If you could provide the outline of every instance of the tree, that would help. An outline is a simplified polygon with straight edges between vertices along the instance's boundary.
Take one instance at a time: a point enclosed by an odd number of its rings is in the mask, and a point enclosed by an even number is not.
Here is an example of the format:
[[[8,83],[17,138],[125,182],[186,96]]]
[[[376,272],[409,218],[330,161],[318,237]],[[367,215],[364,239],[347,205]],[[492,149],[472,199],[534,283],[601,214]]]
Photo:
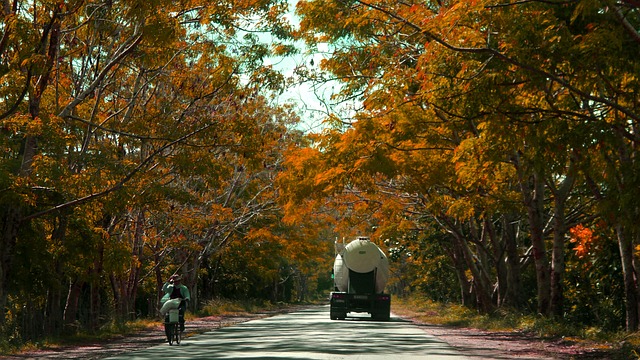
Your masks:
[[[598,140],[613,147],[635,143],[637,114],[632,105],[636,99],[635,83],[628,82],[637,64],[622,47],[637,49],[637,34],[627,26],[638,10],[630,3],[626,14],[616,3],[606,9],[596,2],[560,5],[541,2],[498,4],[479,1],[438,3],[367,1],[319,1],[300,2],[298,8],[307,42],[328,41],[334,48],[333,56],[322,64],[324,69],[346,83],[341,94],[343,99],[361,98],[363,106],[343,138],[366,138],[367,147],[340,159],[342,173],[351,173],[350,167],[359,164],[352,160],[388,146],[400,153],[429,154],[427,164],[440,164],[427,171],[411,172],[416,168],[400,168],[393,176],[423,180],[418,192],[429,204],[429,214],[451,233],[458,249],[468,249],[464,241],[475,243],[473,235],[462,232],[457,224],[460,220],[496,218],[517,219],[524,213],[536,271],[538,312],[545,314],[563,314],[562,293],[566,232],[572,225],[595,216],[608,216],[607,212],[587,213],[590,198],[573,185],[584,180],[596,191],[594,196],[604,199],[600,190],[618,188],[606,186],[604,178],[594,179],[587,169],[601,169],[603,163],[611,164],[607,177],[630,180],[625,170],[635,168],[628,162],[622,168],[616,159],[630,159],[628,150],[608,154],[592,168],[586,157],[600,158]],[[631,256],[633,231],[618,231],[627,282],[629,319],[633,319],[636,301]],[[519,272],[516,258],[530,252],[517,253],[511,241],[505,243],[512,273]],[[609,198],[628,214],[635,214],[634,208]],[[478,221],[490,235],[492,222]],[[548,239],[553,239],[552,258],[548,258]],[[432,181],[444,169],[449,169],[448,176]],[[612,133],[625,135],[616,139],[601,136]],[[338,149],[349,142],[343,141],[328,146]],[[494,255],[499,255],[501,244],[495,243]],[[473,277],[478,282],[482,272],[479,268]],[[566,202],[576,196],[582,200]],[[627,327],[634,330],[636,321]],[[555,207],[547,207],[550,199]]]
[[[198,2],[160,2],[53,3],[37,1],[25,8],[21,2],[4,3],[0,42],[0,113],[3,153],[0,165],[2,169],[0,267],[0,307],[20,308],[13,295],[24,290],[34,297],[52,294],[39,311],[49,307],[68,323],[76,320],[78,306],[82,306],[84,288],[90,288],[91,323],[98,319],[104,292],[113,297],[117,312],[123,319],[132,315],[139,284],[152,273],[160,283],[163,274],[152,266],[166,265],[164,231],[171,229],[168,239],[180,239],[181,234],[170,227],[176,224],[169,209],[180,209],[179,224],[184,226],[191,210],[186,202],[198,198],[204,208],[219,199],[221,204],[238,194],[230,227],[219,234],[229,234],[248,224],[263,211],[270,212],[273,201],[261,188],[275,175],[280,150],[287,144],[290,124],[298,120],[289,109],[267,103],[267,94],[280,91],[285,79],[261,62],[281,46],[276,42],[272,48],[260,42],[256,35],[240,30],[253,19],[262,19],[252,27],[257,31],[273,30],[277,42],[287,40],[291,31],[279,15],[286,10],[286,4],[276,1],[254,1],[237,4]],[[53,281],[34,292],[29,277],[18,283],[9,280],[17,274],[30,274],[23,255],[26,248],[37,252],[52,248],[52,255],[43,267],[51,271]],[[204,221],[189,240],[175,247],[198,251],[197,245],[222,238],[205,236],[208,229],[217,234],[218,228]],[[220,186],[226,191],[207,193],[208,187]],[[86,241],[86,247],[77,247],[80,241]]]

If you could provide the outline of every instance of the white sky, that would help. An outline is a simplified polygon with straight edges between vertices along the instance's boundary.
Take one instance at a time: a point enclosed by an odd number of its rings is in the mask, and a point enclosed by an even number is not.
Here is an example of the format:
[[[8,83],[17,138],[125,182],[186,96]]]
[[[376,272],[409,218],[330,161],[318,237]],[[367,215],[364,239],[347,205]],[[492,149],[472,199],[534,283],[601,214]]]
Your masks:
[[[307,131],[316,132],[321,130],[321,121],[333,110],[326,108],[331,96],[334,91],[337,84],[328,84],[320,86],[308,83],[298,83],[298,85],[290,88],[277,99],[278,102],[293,102],[300,110],[300,115],[302,119],[301,129]],[[317,67],[321,60],[328,55],[328,44],[321,44],[315,49],[302,49],[297,56],[278,59],[269,59],[265,60],[265,65],[271,65],[276,70],[282,72],[285,77],[290,77],[294,76],[294,70],[298,67],[304,66],[309,67]],[[289,0],[289,11],[288,19],[295,27],[299,23],[294,13],[297,0]],[[304,48],[304,43],[299,45]]]

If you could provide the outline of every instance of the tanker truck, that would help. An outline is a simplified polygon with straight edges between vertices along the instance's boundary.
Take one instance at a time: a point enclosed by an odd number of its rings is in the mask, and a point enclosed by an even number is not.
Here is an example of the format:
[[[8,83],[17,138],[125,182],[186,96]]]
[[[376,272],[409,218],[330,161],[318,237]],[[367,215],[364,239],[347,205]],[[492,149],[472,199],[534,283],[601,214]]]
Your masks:
[[[333,268],[334,290],[330,295],[330,320],[345,319],[350,312],[371,314],[371,319],[388,321],[390,317],[390,295],[383,292],[389,276],[388,259],[381,249],[367,237],[360,236],[347,244],[336,241],[335,246],[336,255]]]

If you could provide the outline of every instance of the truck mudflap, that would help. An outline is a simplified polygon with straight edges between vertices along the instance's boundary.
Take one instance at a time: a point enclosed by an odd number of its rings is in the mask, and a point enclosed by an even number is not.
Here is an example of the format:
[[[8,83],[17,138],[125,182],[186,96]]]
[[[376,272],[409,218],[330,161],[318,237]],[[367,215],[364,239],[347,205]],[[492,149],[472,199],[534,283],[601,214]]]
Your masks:
[[[344,320],[349,312],[363,313],[367,313],[371,314],[371,319],[375,320],[388,321],[390,318],[390,303],[391,297],[387,294],[353,294],[342,292],[332,292],[330,299],[330,316],[331,320]]]

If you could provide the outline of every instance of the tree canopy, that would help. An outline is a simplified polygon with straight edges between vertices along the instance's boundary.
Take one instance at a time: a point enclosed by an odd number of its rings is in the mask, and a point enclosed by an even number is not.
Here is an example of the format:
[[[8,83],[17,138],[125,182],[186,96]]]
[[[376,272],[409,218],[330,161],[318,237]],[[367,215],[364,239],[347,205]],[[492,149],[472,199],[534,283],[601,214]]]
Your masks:
[[[329,42],[333,54],[321,63],[321,70],[344,83],[336,100],[359,102],[361,108],[328,128],[316,141],[318,150],[308,161],[318,193],[330,192],[332,196],[354,196],[367,205],[386,203],[378,198],[381,193],[401,205],[388,225],[402,230],[390,236],[378,225],[375,235],[399,246],[409,257],[427,259],[439,253],[446,255],[460,286],[460,300],[485,312],[501,306],[527,307],[534,300],[538,314],[583,317],[584,302],[582,285],[568,281],[586,275],[575,273],[577,263],[589,261],[604,265],[590,276],[610,279],[610,266],[621,270],[603,302],[592,306],[605,317],[625,319],[627,330],[638,328],[636,269],[637,226],[631,219],[638,215],[635,150],[638,139],[638,36],[638,5],[632,2],[572,1],[558,3],[542,1],[504,3],[489,1],[346,1],[318,0],[298,2],[303,36],[308,43]],[[587,255],[580,241],[597,242],[609,251]],[[607,308],[614,297],[627,305],[624,311]],[[590,229],[594,235],[578,240],[577,228]],[[522,280],[533,276],[536,286],[532,294]]]
[[[277,104],[270,100],[285,89],[286,78],[263,61],[272,56],[286,56],[294,51],[291,25],[281,16],[287,12],[287,1],[259,1],[235,2],[184,1],[180,2],[83,1],[67,2],[3,2],[0,31],[0,111],[2,155],[0,159],[0,308],[0,327],[3,332],[20,334],[23,341],[58,332],[69,324],[96,331],[105,321],[130,319],[138,314],[155,316],[162,284],[170,274],[180,272],[192,290],[195,304],[219,295],[240,297],[247,294],[235,283],[225,283],[222,279],[252,272],[253,280],[243,286],[246,290],[261,282],[273,301],[300,299],[314,295],[318,270],[308,263],[324,251],[317,230],[299,231],[281,221],[275,176],[282,171],[285,150],[304,141],[293,104]],[[272,250],[237,262],[237,256],[256,248]],[[310,254],[308,262],[299,253],[288,250],[298,246]],[[270,33],[269,44],[261,40],[260,33]],[[28,329],[22,324],[43,324]]]
[[[391,258],[394,276],[389,288],[397,295],[420,291],[437,300],[456,301],[483,312],[508,307],[615,329],[637,330],[640,324],[637,266],[640,253],[638,152],[640,16],[637,2],[593,0],[496,2],[487,0],[462,1],[312,0],[296,2],[298,25],[289,23],[289,2],[281,0],[148,2],[120,1],[25,2],[3,1],[0,28],[0,317],[0,330],[26,341],[74,327],[96,330],[107,321],[156,315],[162,284],[170,274],[181,273],[194,296],[193,308],[215,297],[264,298],[274,301],[300,301],[329,291],[333,240],[363,234],[384,248]],[[330,53],[318,64],[299,65],[292,74],[312,83],[337,82],[331,100],[349,112],[329,112],[320,132],[302,132],[297,125],[306,120],[294,104],[275,101],[295,80],[275,70],[269,58],[296,55],[302,41],[308,49],[325,43]]]

